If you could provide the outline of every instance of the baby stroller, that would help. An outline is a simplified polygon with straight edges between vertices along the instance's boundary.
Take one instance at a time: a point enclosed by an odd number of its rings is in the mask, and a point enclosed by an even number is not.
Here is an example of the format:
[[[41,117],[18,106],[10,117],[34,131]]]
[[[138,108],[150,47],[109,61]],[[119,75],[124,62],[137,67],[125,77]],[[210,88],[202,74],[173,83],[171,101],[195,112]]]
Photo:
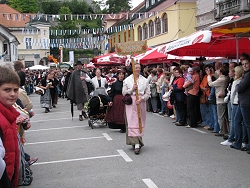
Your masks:
[[[88,122],[89,126],[93,129],[94,122],[95,123],[99,122],[102,124],[107,126],[107,122],[105,120],[107,107],[110,100],[108,96],[109,95],[95,94],[90,100],[88,106],[88,114],[89,118]]]

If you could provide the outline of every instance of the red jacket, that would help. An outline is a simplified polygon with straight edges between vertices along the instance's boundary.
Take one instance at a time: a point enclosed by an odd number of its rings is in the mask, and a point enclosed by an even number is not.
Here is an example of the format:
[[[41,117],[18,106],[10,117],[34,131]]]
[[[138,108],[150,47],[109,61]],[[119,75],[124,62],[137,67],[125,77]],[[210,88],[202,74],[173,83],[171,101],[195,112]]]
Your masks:
[[[20,156],[18,144],[17,129],[17,127],[16,120],[19,115],[19,111],[18,113],[15,108],[11,106],[8,110],[0,101],[0,128],[2,131],[2,137],[3,145],[5,149],[5,155],[4,160],[6,164],[6,169],[9,177],[12,183],[14,188],[18,187],[19,163],[20,165],[19,156]]]

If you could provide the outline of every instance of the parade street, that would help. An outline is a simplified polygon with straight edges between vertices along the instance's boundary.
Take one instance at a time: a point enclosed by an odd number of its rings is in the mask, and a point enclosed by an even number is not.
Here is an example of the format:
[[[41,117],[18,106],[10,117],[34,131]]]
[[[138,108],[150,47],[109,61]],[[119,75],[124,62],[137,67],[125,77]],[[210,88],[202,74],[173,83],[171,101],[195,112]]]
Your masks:
[[[192,129],[181,126],[175,126],[170,117],[165,117],[152,113],[147,112],[147,121],[143,140],[145,145],[141,150],[140,155],[135,155],[132,147],[126,144],[126,134],[109,128],[104,125],[96,125],[93,130],[89,127],[87,118],[80,122],[78,119],[78,112],[75,105],[75,113],[72,121],[70,110],[70,102],[65,99],[59,99],[57,107],[52,109],[50,113],[44,113],[44,109],[39,106],[40,95],[33,94],[29,96],[33,102],[35,115],[31,120],[31,128],[25,132],[26,142],[24,146],[24,150],[33,157],[39,157],[38,161],[31,166],[33,173],[33,181],[29,188],[148,188],[168,188],[172,187],[179,188],[198,188],[202,187],[207,188],[248,188],[250,184],[249,172],[250,168],[250,156],[244,151],[233,149],[228,146],[223,146],[219,143],[224,141],[222,137],[218,137],[201,127],[196,129]]]

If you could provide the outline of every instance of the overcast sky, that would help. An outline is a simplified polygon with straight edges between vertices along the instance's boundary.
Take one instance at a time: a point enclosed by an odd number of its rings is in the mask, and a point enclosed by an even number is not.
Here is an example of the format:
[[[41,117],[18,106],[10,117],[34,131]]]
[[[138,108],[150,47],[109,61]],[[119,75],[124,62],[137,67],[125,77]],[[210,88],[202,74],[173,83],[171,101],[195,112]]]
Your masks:
[[[134,8],[142,2],[145,0],[131,0],[132,4],[132,10]],[[106,0],[95,0],[100,2],[101,1],[107,2],[106,1]],[[102,7],[101,8],[102,10]]]
[[[131,0],[132,4],[133,7],[131,8],[134,8],[142,2],[145,0],[133,0],[132,1]]]

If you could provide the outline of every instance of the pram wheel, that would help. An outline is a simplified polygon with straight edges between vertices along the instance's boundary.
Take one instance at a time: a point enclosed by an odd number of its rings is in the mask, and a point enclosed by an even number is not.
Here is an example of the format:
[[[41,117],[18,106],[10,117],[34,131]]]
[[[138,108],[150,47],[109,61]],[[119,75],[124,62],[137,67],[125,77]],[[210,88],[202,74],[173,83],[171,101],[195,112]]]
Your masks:
[[[93,130],[93,125],[90,119],[88,120],[89,128],[90,126]]]

